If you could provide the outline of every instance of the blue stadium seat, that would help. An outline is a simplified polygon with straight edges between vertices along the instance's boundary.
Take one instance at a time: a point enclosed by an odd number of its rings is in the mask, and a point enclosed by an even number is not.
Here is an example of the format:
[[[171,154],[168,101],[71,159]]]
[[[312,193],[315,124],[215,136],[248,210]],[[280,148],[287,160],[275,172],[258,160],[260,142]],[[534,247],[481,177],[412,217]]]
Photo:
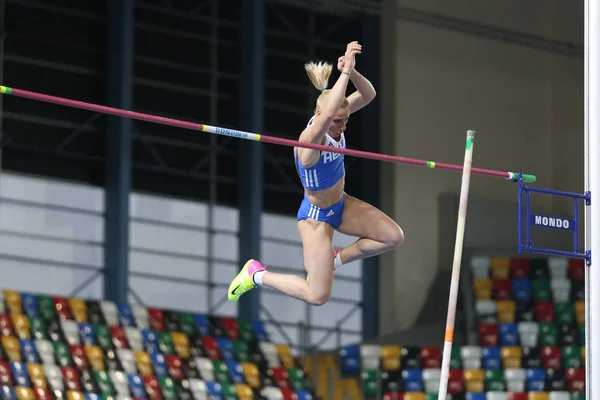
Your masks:
[[[513,299],[518,302],[526,302],[530,301],[532,292],[532,282],[527,279],[514,279],[512,282],[512,287]]]
[[[487,400],[487,394],[484,392],[467,392],[465,398],[467,400]]]
[[[545,386],[546,374],[544,369],[540,368],[530,368],[526,370],[526,391],[545,391]]]
[[[128,376],[129,387],[133,398],[138,398],[142,399],[147,397],[147,395],[145,387],[144,382],[140,374],[136,373],[129,373]]]
[[[221,355],[224,360],[236,360],[236,358],[233,343],[230,339],[222,337],[220,338],[216,338]]]
[[[22,306],[24,314],[30,318],[39,316],[39,306],[37,297],[35,295],[27,293],[21,293]]]
[[[132,310],[129,304],[124,304],[120,303],[122,304],[117,304],[117,308],[119,315],[120,322],[123,327],[135,327],[136,325],[135,318]]]
[[[403,380],[406,393],[407,392],[423,392],[423,388],[422,369],[418,368],[406,368],[402,373]]]
[[[309,392],[302,390],[297,390],[296,393],[298,400],[313,400],[313,398]]]
[[[360,345],[348,345],[342,347],[340,351],[341,361],[341,372],[345,374],[349,374],[358,373],[360,370]]]
[[[269,342],[270,340],[264,324],[262,321],[252,321],[251,323],[252,329],[256,337],[259,342]]]
[[[146,328],[141,330],[143,340],[143,344],[146,352],[151,353],[160,352],[159,347],[157,334],[152,328]]]
[[[22,354],[25,362],[35,364],[40,362],[39,356],[36,349],[34,341],[31,339],[19,339]]]
[[[15,388],[12,386],[6,385],[2,385],[2,398],[5,400],[19,400],[16,393]]]
[[[219,383],[210,381],[206,381],[205,384],[206,384],[207,392],[209,396],[214,396],[221,399],[222,393],[221,385]]]
[[[164,355],[158,352],[154,352],[149,354],[152,362],[152,366],[154,371],[155,376],[159,378],[162,377],[169,377],[168,368]]]
[[[193,320],[197,330],[200,336],[210,336],[210,324],[209,320],[206,316],[198,314],[194,314],[193,316]]]
[[[87,345],[95,345],[96,343],[96,336],[95,331],[92,324],[90,323],[80,323],[78,324],[79,328],[80,336],[82,344]]]
[[[245,379],[243,374],[243,370],[240,363],[234,360],[228,360],[224,362],[226,364],[231,382],[235,384],[245,384]]]
[[[11,373],[16,384],[16,386],[31,386],[29,375],[27,370],[26,363],[20,362],[10,361],[10,365]]]
[[[518,331],[518,325],[515,323],[501,323],[498,330],[499,336],[499,346],[515,346],[519,344]]]
[[[482,367],[485,369],[498,369],[502,368],[502,364],[500,348],[495,346],[491,346],[489,347],[482,347]]]

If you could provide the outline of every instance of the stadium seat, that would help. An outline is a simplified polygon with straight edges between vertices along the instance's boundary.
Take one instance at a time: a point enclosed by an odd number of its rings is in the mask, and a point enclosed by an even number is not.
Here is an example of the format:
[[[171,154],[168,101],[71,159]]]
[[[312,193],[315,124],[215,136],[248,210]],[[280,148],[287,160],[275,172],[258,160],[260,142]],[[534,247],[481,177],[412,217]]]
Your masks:
[[[350,345],[346,346],[343,346],[340,351],[341,361],[341,372],[345,374],[349,374],[358,373],[360,370],[361,360],[360,349],[359,345]]]

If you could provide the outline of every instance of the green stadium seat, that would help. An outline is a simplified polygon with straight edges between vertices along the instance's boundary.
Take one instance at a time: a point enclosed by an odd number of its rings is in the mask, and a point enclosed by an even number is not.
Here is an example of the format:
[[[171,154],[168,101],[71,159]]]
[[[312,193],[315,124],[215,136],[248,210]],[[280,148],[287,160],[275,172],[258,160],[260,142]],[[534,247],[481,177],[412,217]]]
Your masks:
[[[288,376],[289,380],[292,387],[293,388],[297,390],[302,389],[304,389],[305,374],[304,373],[301,369],[297,368],[289,368],[288,370],[287,368]]]
[[[185,334],[189,337],[191,337],[195,335],[196,331],[192,314],[185,312],[180,312],[179,315],[179,329]]]
[[[56,311],[55,307],[54,302],[50,296],[39,295],[41,296],[37,296],[39,309],[40,311],[40,315],[47,321],[52,321],[56,319]]]
[[[39,339],[48,340],[49,338],[46,325],[42,317],[31,317],[30,320],[30,324],[31,334],[34,339]]]
[[[369,369],[361,371],[361,380],[363,392],[366,397],[375,396],[377,392],[377,370],[373,369]]]
[[[106,371],[94,371],[92,373],[98,387],[100,394],[108,396],[113,396],[116,394],[112,381]]]
[[[94,324],[94,330],[96,335],[96,339],[97,343],[102,350],[106,352],[113,349],[113,345],[112,338],[110,331],[107,325],[101,324]]]
[[[165,376],[163,376],[158,378],[162,394],[165,400],[178,400],[177,392],[176,389],[175,384],[172,378]]]
[[[539,323],[540,331],[539,345],[540,347],[547,346],[555,346],[558,344],[557,335],[557,326],[553,323]]]
[[[256,341],[256,338],[253,331],[252,326],[250,322],[244,319],[239,319],[238,321],[238,325],[242,339],[243,340],[248,343]]]
[[[220,383],[227,382],[229,382],[229,377],[228,370],[227,366],[224,361],[213,361],[215,380]]]
[[[504,371],[501,369],[485,369],[485,379],[484,383],[486,391],[504,391],[505,389]]]
[[[557,324],[567,324],[569,325],[573,323],[575,318],[574,307],[573,303],[569,302],[559,302],[555,304],[555,316]]]
[[[451,350],[450,369],[460,369],[462,368],[461,355],[461,350],[459,346],[453,346]]]
[[[175,351],[172,339],[171,332],[165,331],[163,332],[157,332],[157,339],[159,346],[160,352],[166,355],[170,355],[175,354]]]
[[[248,344],[244,341],[242,340],[233,340],[232,342],[236,359],[240,362],[249,362],[250,360],[248,348]]]
[[[73,363],[70,350],[67,343],[63,342],[53,342],[54,349],[56,362],[58,366],[65,367],[69,367],[73,366]]]
[[[550,279],[533,279],[532,282],[532,296],[534,301],[548,301],[552,299],[551,294]]]
[[[582,367],[581,351],[579,346],[563,346],[562,349],[562,367],[565,369],[574,368],[578,368]]]

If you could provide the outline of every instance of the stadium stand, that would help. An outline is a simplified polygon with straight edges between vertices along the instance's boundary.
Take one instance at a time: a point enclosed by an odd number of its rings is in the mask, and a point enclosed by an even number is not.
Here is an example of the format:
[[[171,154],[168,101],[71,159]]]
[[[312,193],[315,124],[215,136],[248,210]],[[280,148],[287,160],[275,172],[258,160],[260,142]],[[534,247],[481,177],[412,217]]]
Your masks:
[[[3,398],[9,400],[74,400],[125,399],[174,400],[237,399],[286,399],[303,400],[316,398],[305,373],[286,345],[272,343],[263,324],[257,321],[250,322],[235,318],[210,316],[101,301],[86,301],[76,298],[55,297],[4,290],[0,308],[0,382]]]
[[[263,324],[229,317],[210,316],[107,302],[48,296],[3,290],[4,301],[0,302],[0,382],[5,400],[90,400],[118,398],[160,400],[246,399],[328,399],[327,393],[333,390],[335,399],[375,399],[379,393],[385,400],[437,400],[442,352],[439,346],[416,347],[393,345],[360,344],[344,346],[337,352],[296,359],[287,345],[272,343]],[[477,334],[477,344],[453,347],[447,397],[452,400],[585,400],[584,265],[580,260],[477,257],[470,262]],[[314,376],[315,386],[309,380]]]
[[[581,400],[585,399],[584,268],[582,260],[558,258],[474,257],[471,262],[472,287],[475,299],[473,306],[476,317],[478,344],[452,347],[447,398],[454,400]],[[408,347],[383,345],[346,345],[340,352],[340,373],[342,377],[358,377],[357,385],[367,398],[375,398],[380,381],[384,400],[437,400],[442,353],[441,348],[436,346]]]

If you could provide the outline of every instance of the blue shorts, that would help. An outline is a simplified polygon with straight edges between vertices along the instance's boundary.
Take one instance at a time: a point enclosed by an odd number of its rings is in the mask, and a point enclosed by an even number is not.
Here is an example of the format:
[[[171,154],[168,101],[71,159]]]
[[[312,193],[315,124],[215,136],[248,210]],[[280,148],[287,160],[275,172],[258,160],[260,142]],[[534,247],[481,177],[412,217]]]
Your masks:
[[[297,216],[298,221],[308,219],[329,223],[333,228],[337,229],[340,224],[341,224],[344,206],[344,197],[338,202],[327,208],[320,208],[311,204],[305,196],[298,211]]]

